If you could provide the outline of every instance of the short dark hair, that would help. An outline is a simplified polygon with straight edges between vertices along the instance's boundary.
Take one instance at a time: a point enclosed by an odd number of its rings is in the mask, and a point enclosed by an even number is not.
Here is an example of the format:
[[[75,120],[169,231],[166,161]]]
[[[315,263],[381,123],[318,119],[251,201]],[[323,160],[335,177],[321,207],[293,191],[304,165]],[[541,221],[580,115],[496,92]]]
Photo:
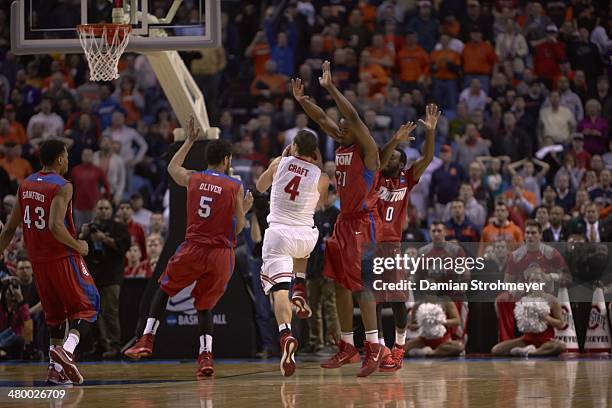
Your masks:
[[[317,148],[318,148],[318,141],[316,137],[312,132],[305,130],[300,130],[292,141],[295,143],[298,149],[298,153],[303,156],[314,156]]]
[[[529,227],[536,227],[540,233],[541,231],[542,233],[542,227],[537,221],[533,219],[530,219],[525,222],[525,230]]]
[[[65,143],[60,140],[56,139],[49,139],[42,143],[40,150],[40,160],[43,166],[49,166],[53,165],[57,158],[62,155],[66,148]]]
[[[218,165],[223,162],[224,158],[232,155],[232,146],[229,141],[222,139],[214,139],[207,143],[206,150],[206,160],[209,165]]]
[[[444,222],[438,219],[435,219],[437,220],[433,220],[430,224],[430,228],[431,227],[435,225],[442,225],[444,228],[445,226]]]
[[[129,200],[121,200],[119,203],[118,207],[116,208],[118,208],[122,205],[128,205],[129,207],[133,209],[133,206],[131,201]]]
[[[407,156],[404,150],[398,147],[398,148],[394,149],[400,153],[400,160],[399,158],[400,164],[400,168],[404,168],[406,166],[407,162]]]

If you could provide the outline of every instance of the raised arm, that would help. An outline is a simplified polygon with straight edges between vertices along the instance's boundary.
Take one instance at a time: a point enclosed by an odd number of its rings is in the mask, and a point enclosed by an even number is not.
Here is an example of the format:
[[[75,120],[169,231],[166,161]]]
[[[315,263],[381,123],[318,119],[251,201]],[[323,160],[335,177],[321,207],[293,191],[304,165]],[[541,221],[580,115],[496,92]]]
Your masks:
[[[537,165],[541,168],[539,172],[536,174],[536,178],[541,179],[543,179],[549,171],[550,170],[550,166],[549,164],[534,157],[534,158],[531,159],[533,163]]]
[[[235,232],[236,237],[242,230],[246,224],[246,220],[245,216],[252,206],[253,202],[253,196],[249,190],[245,196],[243,186],[240,186],[237,196],[235,210],[235,217],[236,221]]]
[[[512,177],[516,175],[519,168],[524,165],[526,159],[521,159],[521,160],[514,162],[510,163],[507,168],[509,170],[508,171]]]
[[[307,96],[304,93],[304,87],[300,78],[296,78],[291,80],[294,97],[309,118],[315,122],[326,134],[336,140],[340,139],[340,131],[336,122],[331,118]]]
[[[189,120],[187,138],[183,144],[175,154],[170,162],[168,166],[168,171],[173,180],[179,185],[188,188],[190,176],[195,172],[193,170],[189,170],[183,167],[182,166],[187,155],[193,144],[200,134],[200,128],[195,132],[195,125],[193,115]]]
[[[343,117],[347,121],[353,132],[357,142],[363,152],[365,166],[371,171],[375,171],[379,169],[380,163],[378,148],[366,125],[362,121],[357,111],[340,91],[333,84],[329,60],[325,61],[322,66],[323,74],[319,79],[320,85],[326,89],[330,93]]]
[[[276,157],[270,164],[268,168],[263,172],[259,178],[256,183],[256,190],[262,193],[267,191],[271,186],[273,182],[274,173],[275,174],[281,159],[281,157]]]
[[[4,251],[8,246],[14,236],[16,230],[20,223],[22,219],[22,211],[20,205],[19,200],[16,200],[15,204],[6,225],[2,226],[2,222],[0,222],[0,259],[2,258]]]
[[[412,133],[416,128],[416,124],[413,122],[407,122],[400,127],[395,133],[389,142],[388,141],[382,149],[380,156],[380,167],[381,169],[385,168],[389,161],[394,151],[400,143],[405,142],[410,142],[415,140],[415,137],[410,137],[410,133]]]
[[[419,121],[426,129],[425,143],[423,149],[423,155],[412,165],[414,178],[416,179],[420,178],[433,159],[435,146],[435,133],[438,120],[441,114],[441,112],[435,104],[429,104],[426,109],[426,120],[419,119]]]
[[[56,240],[73,249],[83,256],[88,255],[88,244],[82,240],[76,240],[69,232],[64,222],[69,202],[72,198],[73,190],[72,184],[66,183],[54,197],[52,201],[50,210],[49,229]]]

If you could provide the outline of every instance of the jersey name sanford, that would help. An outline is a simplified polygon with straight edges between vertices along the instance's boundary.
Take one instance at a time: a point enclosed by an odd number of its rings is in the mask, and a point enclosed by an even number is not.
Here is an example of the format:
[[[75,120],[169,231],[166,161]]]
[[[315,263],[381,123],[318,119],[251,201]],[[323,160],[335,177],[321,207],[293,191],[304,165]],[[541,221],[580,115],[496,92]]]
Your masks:
[[[34,191],[32,191],[26,190],[28,191],[23,191],[22,195],[22,199],[33,199],[37,201],[44,202],[45,202],[45,195]]]
[[[199,190],[204,191],[210,191],[217,194],[221,194],[222,192],[222,187],[215,185],[207,183],[201,183],[199,187]]]
[[[352,161],[353,156],[353,152],[349,152],[351,153],[344,153],[336,154],[335,158],[336,164],[336,166],[350,166]]]
[[[405,197],[407,192],[407,188],[405,187],[395,190],[390,190],[383,186],[379,190],[379,198],[384,201],[391,202],[398,202],[403,201]]]

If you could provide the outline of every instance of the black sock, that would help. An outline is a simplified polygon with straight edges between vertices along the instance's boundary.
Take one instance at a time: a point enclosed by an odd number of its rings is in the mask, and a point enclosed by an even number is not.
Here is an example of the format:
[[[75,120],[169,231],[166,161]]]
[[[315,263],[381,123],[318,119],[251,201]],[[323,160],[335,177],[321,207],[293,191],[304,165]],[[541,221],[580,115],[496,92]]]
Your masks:
[[[164,292],[161,288],[158,288],[152,300],[149,311],[149,318],[154,318],[157,320],[161,320],[166,309],[167,303],[170,296]]]
[[[305,285],[306,283],[306,282],[305,278],[297,277],[294,280],[294,285],[297,284]]]
[[[211,310],[202,310],[198,312],[198,329],[199,335],[212,335],[213,331],[213,316]]]

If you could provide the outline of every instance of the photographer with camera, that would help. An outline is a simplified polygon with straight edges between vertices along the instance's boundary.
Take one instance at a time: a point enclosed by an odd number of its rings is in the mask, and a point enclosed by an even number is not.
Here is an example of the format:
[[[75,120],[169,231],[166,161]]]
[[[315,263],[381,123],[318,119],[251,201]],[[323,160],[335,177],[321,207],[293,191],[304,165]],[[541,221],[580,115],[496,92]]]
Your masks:
[[[130,238],[127,226],[114,220],[112,204],[108,199],[100,199],[96,205],[94,222],[83,225],[78,239],[86,240],[90,248],[89,253],[85,258],[87,266],[92,275],[100,294],[100,313],[97,324],[100,336],[98,340],[98,348],[103,350],[102,358],[111,359],[119,357],[120,341],[119,310],[119,298],[124,266],[124,257],[130,246]]]
[[[30,321],[30,315],[28,305],[25,301],[22,291],[19,278],[13,276],[9,276],[0,281],[0,359],[22,359],[25,342],[24,337],[26,330],[26,322]],[[30,325],[30,338],[31,336],[31,323]]]

